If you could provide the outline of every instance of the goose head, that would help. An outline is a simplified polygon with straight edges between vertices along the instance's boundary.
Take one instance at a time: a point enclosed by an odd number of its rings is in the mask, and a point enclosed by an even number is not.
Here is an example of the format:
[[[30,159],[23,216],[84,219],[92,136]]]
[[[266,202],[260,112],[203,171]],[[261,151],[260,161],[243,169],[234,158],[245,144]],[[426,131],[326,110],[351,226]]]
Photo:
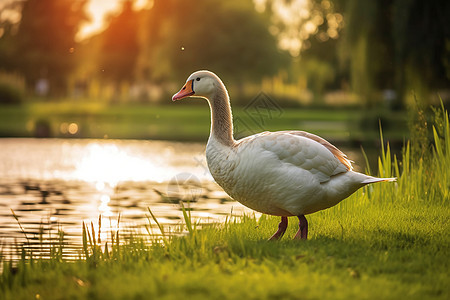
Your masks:
[[[220,80],[214,73],[207,71],[198,71],[191,74],[188,78],[185,84],[178,93],[174,94],[172,98],[173,101],[180,100],[187,97],[197,97],[210,99],[213,95],[217,85],[218,79],[220,83]]]

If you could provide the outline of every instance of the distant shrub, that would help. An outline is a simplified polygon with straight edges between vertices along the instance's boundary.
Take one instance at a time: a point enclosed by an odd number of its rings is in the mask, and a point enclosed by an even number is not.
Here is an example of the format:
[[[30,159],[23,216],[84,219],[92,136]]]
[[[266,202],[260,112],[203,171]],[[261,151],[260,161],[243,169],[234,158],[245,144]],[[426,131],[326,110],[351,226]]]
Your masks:
[[[15,74],[0,72],[0,104],[18,104],[23,102],[25,94],[25,84],[24,79],[20,76]]]

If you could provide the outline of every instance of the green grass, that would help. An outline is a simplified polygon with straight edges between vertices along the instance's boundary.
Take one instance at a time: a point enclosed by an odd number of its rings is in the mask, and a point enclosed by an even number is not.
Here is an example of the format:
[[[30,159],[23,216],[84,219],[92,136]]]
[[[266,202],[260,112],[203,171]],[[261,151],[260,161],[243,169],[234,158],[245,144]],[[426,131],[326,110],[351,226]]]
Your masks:
[[[19,106],[0,106],[0,136],[32,137],[35,133],[36,124],[46,124],[50,130],[52,137],[130,138],[137,139],[157,139],[187,141],[206,141],[209,135],[210,123],[210,114],[208,106],[203,100],[192,100],[196,105],[185,105],[181,103],[169,103],[165,105],[121,104],[109,105],[105,103],[69,100],[58,102],[27,102]],[[282,108],[281,112],[274,111],[270,117],[265,109],[260,109],[260,116],[255,109],[245,110],[241,107],[234,107],[233,111],[236,122],[236,130],[241,132],[241,136],[267,130],[271,131],[292,129],[309,131],[332,140],[373,140],[377,138],[378,130],[378,118],[381,117],[387,121],[382,124],[388,138],[402,140],[407,133],[406,126],[406,114],[401,112],[379,111],[365,112],[359,109],[340,109]],[[61,133],[60,128],[62,123],[73,123],[77,123],[79,127],[79,132],[73,136]]]
[[[185,223],[180,230],[189,233],[180,237],[166,235],[160,223],[163,239],[156,243],[154,237],[142,238],[128,237],[126,241],[117,233],[111,233],[109,244],[98,243],[93,226],[83,225],[83,247],[78,260],[70,262],[62,260],[61,250],[56,249],[50,259],[41,259],[25,252],[15,268],[8,260],[3,260],[4,269],[0,282],[0,299],[266,299],[450,299],[450,129],[447,112],[441,110],[440,117],[441,123],[435,124],[433,148],[423,156],[415,156],[414,148],[425,141],[413,141],[405,147],[401,159],[391,155],[389,146],[383,147],[379,162],[378,175],[399,177],[397,182],[375,184],[362,189],[333,208],[309,216],[309,241],[291,241],[298,223],[292,221],[284,238],[279,242],[265,241],[276,229],[278,218],[263,216],[259,219],[248,215],[241,219],[230,216],[225,223],[206,226],[200,230],[191,221],[189,212],[183,209]],[[158,218],[150,210],[149,220]]]

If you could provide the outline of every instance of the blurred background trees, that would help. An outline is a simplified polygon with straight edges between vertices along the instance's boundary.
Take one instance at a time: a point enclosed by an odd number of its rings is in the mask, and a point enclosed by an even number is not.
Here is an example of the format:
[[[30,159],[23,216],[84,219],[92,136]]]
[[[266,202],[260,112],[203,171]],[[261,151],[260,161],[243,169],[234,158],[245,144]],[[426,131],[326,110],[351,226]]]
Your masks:
[[[73,55],[75,48],[74,38],[80,28],[81,22],[87,20],[86,14],[83,8],[87,0],[76,1],[64,0],[29,0],[20,2],[20,23],[12,25],[7,23],[3,30],[6,39],[4,47],[10,47],[7,52],[0,55],[9,62],[5,67],[18,72],[24,76],[27,87],[31,89],[40,84],[43,90],[47,84],[53,94],[64,94],[67,90],[67,79],[75,66],[75,61]]]
[[[103,30],[82,36],[80,32],[90,21],[89,5],[98,0],[4,0],[0,5],[0,86],[25,86],[27,94],[86,97],[93,100],[114,99],[148,101],[164,101],[193,70],[209,69],[219,74],[239,100],[254,96],[261,90],[292,103],[365,105],[371,107],[382,104],[397,108],[402,108],[414,92],[423,100],[439,92],[444,99],[448,98],[450,78],[450,35],[448,23],[450,16],[450,5],[445,0],[387,0],[369,1],[347,0],[235,0],[224,1],[204,0],[158,0],[138,1],[145,4],[137,7],[134,0],[118,0],[116,10],[104,12]]]
[[[108,27],[103,31],[98,64],[98,69],[101,69],[104,77],[110,80],[117,85],[125,81],[134,81],[136,77],[135,72],[137,60],[139,53],[138,33],[139,27],[138,13],[133,10],[133,1],[127,0],[123,2],[119,15],[113,15],[108,18]]]
[[[410,0],[385,0],[365,2],[354,0],[349,0],[344,2],[346,20],[345,37],[341,46],[345,56],[345,60],[349,61],[352,86],[372,104],[377,100],[376,92],[381,89],[391,89],[396,91],[397,97],[393,98],[395,107],[401,107],[406,96],[413,90],[422,100],[433,90],[449,87],[450,27],[448,22],[450,15],[450,5],[448,1],[434,0],[430,1]]]

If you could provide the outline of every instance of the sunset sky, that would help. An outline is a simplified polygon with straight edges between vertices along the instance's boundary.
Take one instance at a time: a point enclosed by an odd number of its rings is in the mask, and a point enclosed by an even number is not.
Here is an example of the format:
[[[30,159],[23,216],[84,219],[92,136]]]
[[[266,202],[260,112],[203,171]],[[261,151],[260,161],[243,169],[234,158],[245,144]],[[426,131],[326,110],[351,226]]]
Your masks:
[[[77,37],[78,39],[82,39],[87,37],[102,30],[105,24],[103,22],[106,15],[119,9],[123,0],[90,0],[86,7],[87,13],[91,19],[91,23],[86,23],[81,29]],[[135,9],[146,7],[151,7],[153,0],[135,0]]]
[[[107,14],[112,13],[118,10],[124,0],[89,0],[86,6],[86,11],[91,20],[83,25],[78,34],[77,39],[81,40],[104,29],[104,19]],[[17,0],[0,0],[0,19],[9,19],[14,23],[20,21],[20,12],[14,9],[8,7],[8,5]],[[154,0],[135,0],[134,9],[139,9],[152,6]]]

